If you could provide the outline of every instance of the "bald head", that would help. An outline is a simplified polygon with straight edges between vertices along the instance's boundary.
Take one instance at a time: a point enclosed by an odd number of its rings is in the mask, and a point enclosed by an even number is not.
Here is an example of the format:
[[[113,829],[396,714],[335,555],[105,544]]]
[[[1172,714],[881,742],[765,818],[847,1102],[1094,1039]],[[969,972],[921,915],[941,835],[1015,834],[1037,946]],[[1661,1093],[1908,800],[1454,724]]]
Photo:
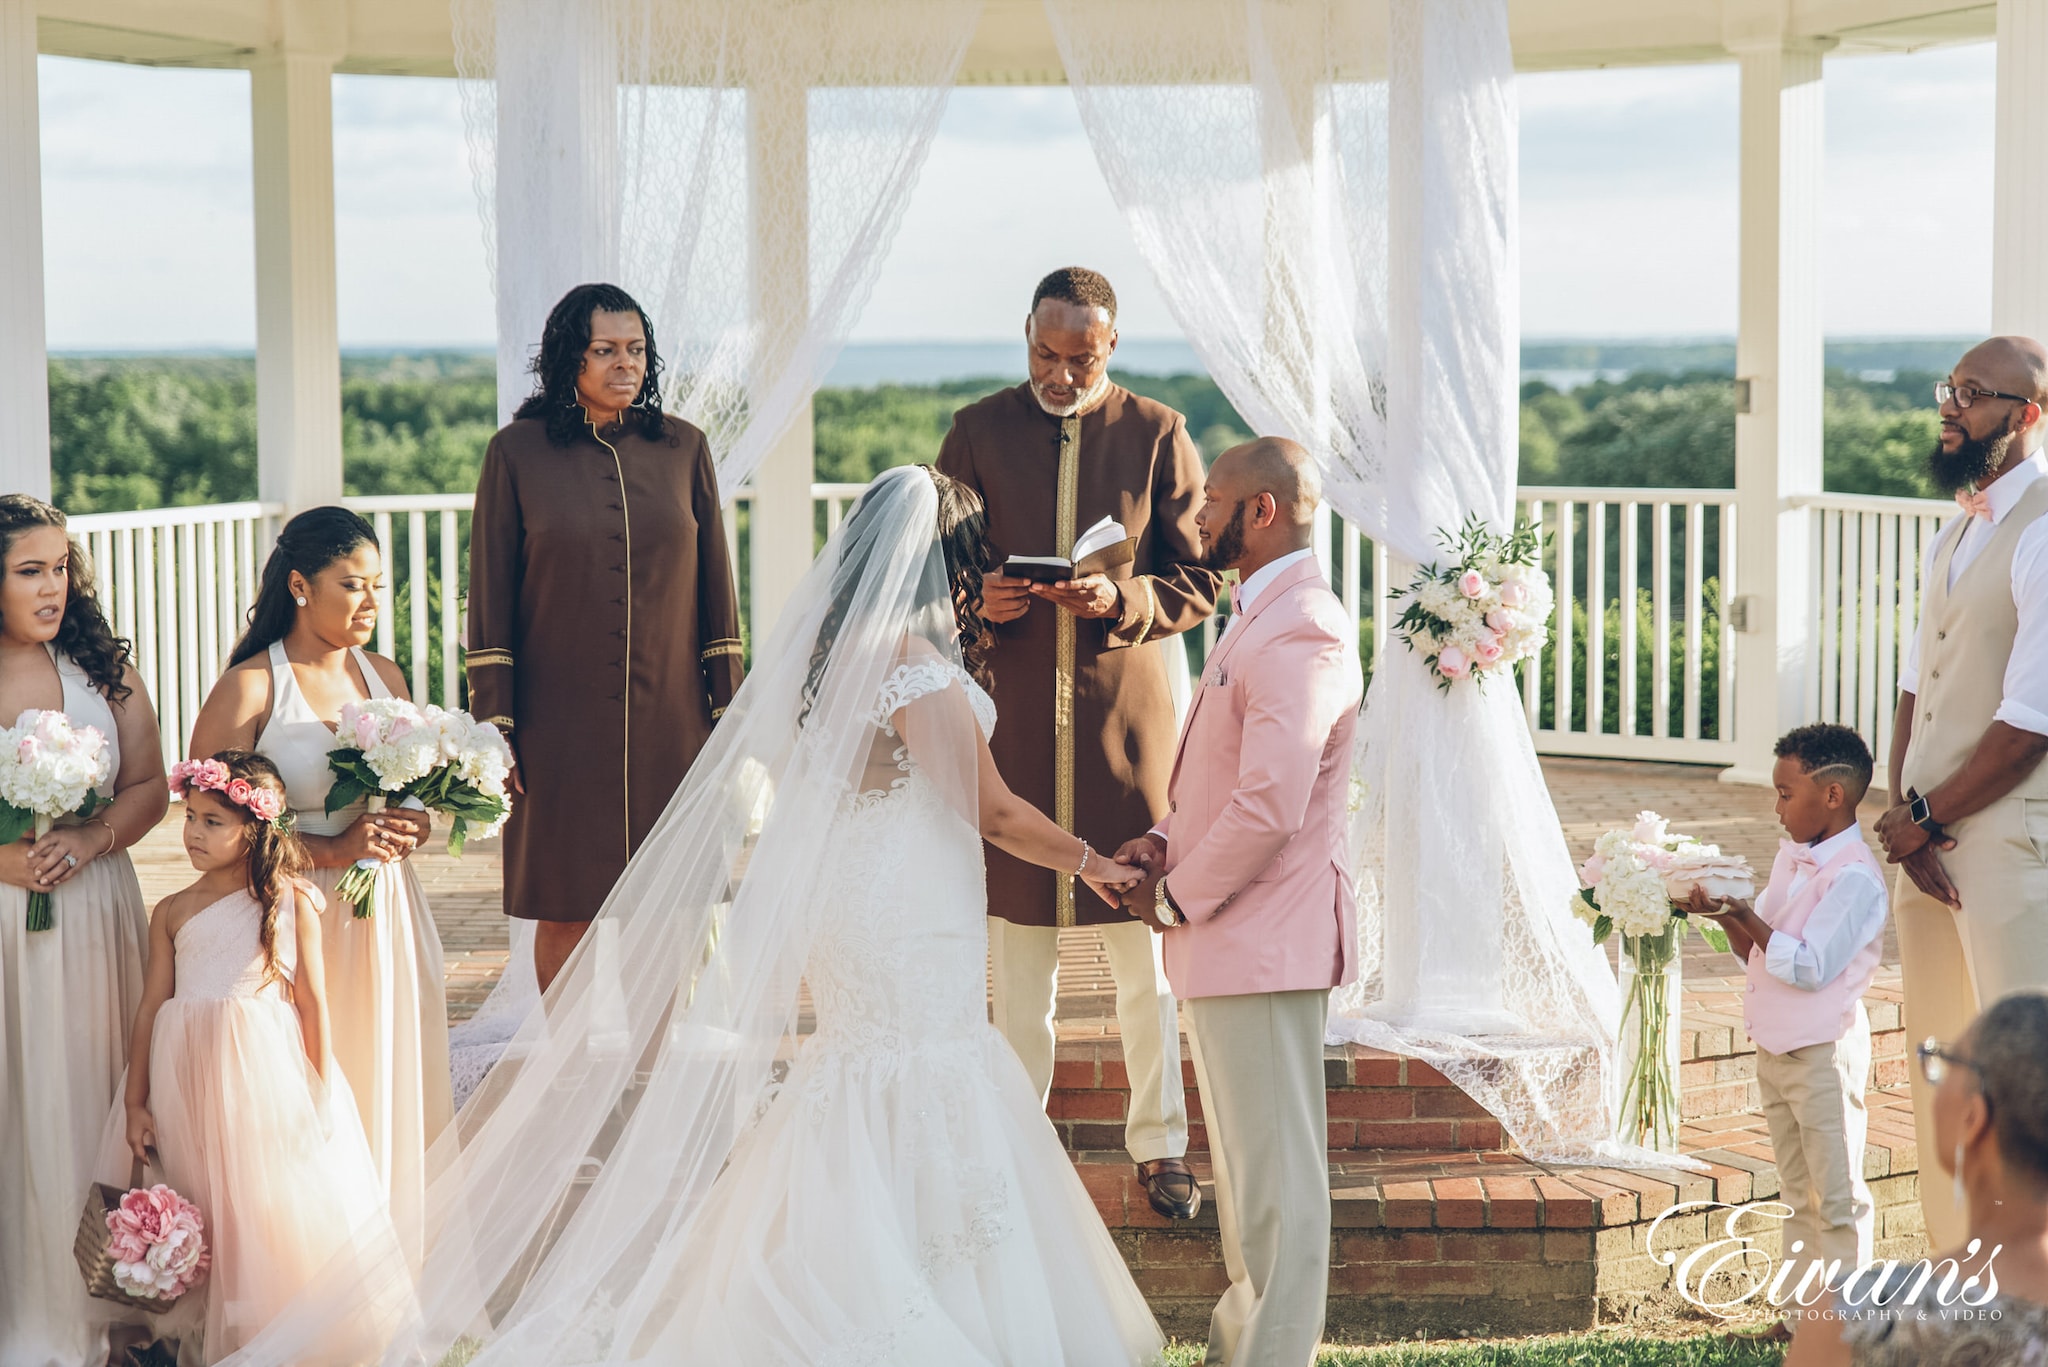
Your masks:
[[[1311,525],[1321,496],[1320,473],[1306,449],[1292,440],[1278,437],[1261,437],[1227,450],[1217,458],[1210,472],[1210,483],[1238,502],[1269,493],[1275,502],[1278,523],[1304,527]]]
[[[2048,348],[2034,338],[2014,335],[1993,337],[1972,348],[1959,362],[1954,372],[1955,382],[2027,396],[2036,403],[2048,404]]]

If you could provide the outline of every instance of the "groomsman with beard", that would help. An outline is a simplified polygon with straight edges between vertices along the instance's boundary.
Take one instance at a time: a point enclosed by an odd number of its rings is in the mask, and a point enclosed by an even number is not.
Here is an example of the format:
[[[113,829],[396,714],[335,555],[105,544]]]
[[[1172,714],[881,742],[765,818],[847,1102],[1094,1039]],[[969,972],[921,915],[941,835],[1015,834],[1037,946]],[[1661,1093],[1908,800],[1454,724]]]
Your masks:
[[[1168,814],[1147,834],[1122,846],[1118,857],[1149,869],[1148,877],[1124,895],[1125,909],[1161,934],[1168,979],[1187,1007],[1197,1080],[1209,1141],[1228,1288],[1212,1313],[1207,1367],[1310,1367],[1325,1323],[1331,1232],[1323,1044],[1329,992],[1357,976],[1357,944],[1348,806],[1354,735],[1364,687],[1355,628],[1328,587],[1311,547],[1320,480],[1307,451],[1291,441],[1266,437],[1223,453],[1210,471],[1199,523],[1208,566],[1240,575],[1231,622],[1206,664],[1173,763]]]
[[[2048,748],[2048,461],[2041,453],[2048,388],[2048,350],[2031,338],[2000,336],[1971,349],[1937,390],[1942,434],[1928,458],[1930,474],[1964,509],[1936,537],[1925,555],[1918,626],[1902,670],[1889,764],[1891,807],[1876,825],[1890,861],[1902,866],[1895,906],[1909,1038],[1954,1041],[1977,1012],[2013,990],[2048,987],[2048,770],[2040,767]],[[1931,1248],[1963,1243],[1965,1214],[1936,1173],[1933,1092],[1916,1069],[1910,1071],[1922,1172],[1920,1194]]]
[[[1095,271],[1066,267],[1038,283],[1024,324],[1029,379],[959,410],[941,449],[937,468],[982,495],[998,568],[1005,556],[1068,557],[1079,535],[1109,517],[1135,540],[1135,560],[1112,571],[1044,585],[992,572],[985,577],[982,610],[998,643],[990,658],[1002,720],[989,744],[1010,788],[1101,851],[1163,814],[1176,726],[1165,651],[1183,648],[1176,636],[1212,615],[1220,583],[1199,561],[1193,510],[1204,478],[1200,456],[1179,413],[1118,387],[1107,374],[1116,343],[1116,299],[1108,281]],[[1178,1014],[1152,936],[1074,882],[987,848],[993,1022],[1017,1052],[1042,1098],[1052,1083],[1058,930],[1079,925],[1097,925],[1116,988],[1116,1010],[1131,1094],[1124,1138],[1154,1209],[1171,1219],[1193,1218],[1201,1196],[1185,1160],[1188,1124],[1181,1077]]]

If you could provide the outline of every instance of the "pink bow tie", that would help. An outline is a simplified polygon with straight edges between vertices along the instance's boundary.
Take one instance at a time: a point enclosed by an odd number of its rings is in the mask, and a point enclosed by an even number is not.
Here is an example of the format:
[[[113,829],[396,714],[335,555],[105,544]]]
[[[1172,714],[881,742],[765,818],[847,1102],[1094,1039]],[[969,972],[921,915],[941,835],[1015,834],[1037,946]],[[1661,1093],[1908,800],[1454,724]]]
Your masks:
[[[1982,519],[1986,524],[1994,523],[1994,515],[1988,494],[1959,488],[1954,496],[1957,503],[1966,514]]]
[[[1804,843],[1787,840],[1780,840],[1780,855],[1789,861],[1789,872],[1795,876],[1803,871],[1810,874],[1818,871],[1819,864],[1811,846]]]

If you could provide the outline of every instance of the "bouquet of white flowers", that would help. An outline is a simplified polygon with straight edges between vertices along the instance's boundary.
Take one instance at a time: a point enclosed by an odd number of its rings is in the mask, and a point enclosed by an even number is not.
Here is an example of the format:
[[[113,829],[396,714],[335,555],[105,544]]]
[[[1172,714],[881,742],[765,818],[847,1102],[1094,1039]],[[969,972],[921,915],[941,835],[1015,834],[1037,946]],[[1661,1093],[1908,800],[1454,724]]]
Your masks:
[[[512,765],[512,752],[497,729],[458,710],[388,698],[348,704],[344,709],[328,762],[336,777],[324,805],[330,814],[366,797],[373,812],[395,800],[415,810],[439,811],[452,817],[448,850],[459,857],[470,835],[487,838],[498,833],[510,811],[506,786]],[[336,886],[336,895],[351,904],[357,917],[368,917],[375,874],[382,861],[366,858],[344,872]]]
[[[37,839],[48,833],[57,817],[72,814],[89,817],[101,801],[96,789],[111,776],[112,756],[104,736],[93,727],[74,727],[62,711],[31,709],[22,713],[14,726],[0,731],[0,843],[18,841],[32,829]],[[31,889],[27,897],[26,930],[46,931],[53,925],[50,893]]]
[[[1620,930],[1629,989],[1623,1017],[1623,1044],[1634,1052],[1623,1095],[1620,1121],[1624,1140],[1667,1150],[1676,1149],[1680,1109],[1674,1062],[1675,965],[1690,917],[1679,907],[1694,886],[1703,886],[1711,897],[1752,897],[1754,875],[1744,859],[1670,830],[1663,816],[1644,810],[1631,827],[1606,831],[1579,872],[1583,886],[1572,902],[1572,913],[1591,927],[1596,945]],[[1703,940],[1722,953],[1730,950],[1726,934],[1717,924],[1693,922]]]
[[[1458,680],[1511,674],[1516,664],[1537,654],[1546,645],[1554,598],[1549,578],[1541,567],[1542,537],[1525,521],[1518,521],[1512,535],[1501,537],[1474,515],[1455,536],[1439,532],[1438,538],[1455,557],[1447,564],[1427,564],[1397,597],[1403,605],[1393,631],[1413,650],[1421,650],[1440,687],[1447,690]]]

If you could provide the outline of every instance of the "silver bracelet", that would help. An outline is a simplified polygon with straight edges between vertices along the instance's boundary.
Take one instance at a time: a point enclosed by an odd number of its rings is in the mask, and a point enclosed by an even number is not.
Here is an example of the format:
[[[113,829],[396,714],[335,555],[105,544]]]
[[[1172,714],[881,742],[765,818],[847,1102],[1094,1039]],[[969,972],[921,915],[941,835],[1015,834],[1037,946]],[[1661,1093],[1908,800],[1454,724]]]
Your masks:
[[[1081,839],[1083,851],[1081,861],[1075,872],[1075,876],[1083,876],[1089,865],[1092,854],[1092,849],[1086,838]]]

